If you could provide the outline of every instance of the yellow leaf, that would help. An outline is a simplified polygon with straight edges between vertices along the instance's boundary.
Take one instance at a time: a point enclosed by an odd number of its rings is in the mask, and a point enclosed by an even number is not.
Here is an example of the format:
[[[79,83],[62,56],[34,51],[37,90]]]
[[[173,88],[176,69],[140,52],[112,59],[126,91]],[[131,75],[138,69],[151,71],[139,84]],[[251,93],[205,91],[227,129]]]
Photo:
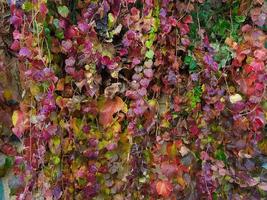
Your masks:
[[[20,111],[14,111],[12,117],[12,122],[15,127],[18,122],[20,113],[18,112]]]
[[[181,185],[184,189],[186,185],[185,179],[184,181],[183,177],[179,176],[177,179],[178,184]]]
[[[267,139],[263,139],[258,145],[259,148],[263,154],[267,155]]]
[[[36,85],[32,85],[30,88],[30,91],[33,96],[37,96],[40,92],[40,88]]]
[[[5,100],[7,101],[12,99],[12,92],[8,89],[6,90],[4,90],[3,95]]]

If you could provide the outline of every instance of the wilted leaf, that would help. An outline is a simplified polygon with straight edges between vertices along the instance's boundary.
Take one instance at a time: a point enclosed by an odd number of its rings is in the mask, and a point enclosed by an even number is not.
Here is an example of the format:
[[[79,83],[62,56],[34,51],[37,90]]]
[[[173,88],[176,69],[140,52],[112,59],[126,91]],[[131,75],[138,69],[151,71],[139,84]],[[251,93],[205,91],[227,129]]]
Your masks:
[[[190,151],[186,146],[182,146],[180,150],[181,151],[179,151],[182,156],[182,157],[188,154]]]
[[[114,83],[109,86],[105,88],[104,94],[106,98],[110,98],[112,99],[115,95],[116,93],[120,91],[120,87],[121,83]]]

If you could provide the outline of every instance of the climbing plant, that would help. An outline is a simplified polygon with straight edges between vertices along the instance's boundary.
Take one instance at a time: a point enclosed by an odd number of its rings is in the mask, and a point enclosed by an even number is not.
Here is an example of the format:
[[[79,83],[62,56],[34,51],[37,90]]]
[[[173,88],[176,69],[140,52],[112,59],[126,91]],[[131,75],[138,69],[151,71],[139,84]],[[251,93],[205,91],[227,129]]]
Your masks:
[[[13,42],[9,48],[16,54],[19,61],[20,81],[23,88],[19,109],[15,110],[12,117],[13,126],[12,131],[23,146],[13,155],[12,171],[14,175],[10,181],[11,195],[15,195],[19,199],[151,199],[263,199],[267,197],[267,156],[266,119],[267,115],[266,86],[267,81],[266,66],[267,53],[266,46],[266,25],[267,3],[262,0],[230,0],[189,0],[185,1],[163,0],[76,0],[69,1],[58,0],[10,1],[10,23],[13,29]]]

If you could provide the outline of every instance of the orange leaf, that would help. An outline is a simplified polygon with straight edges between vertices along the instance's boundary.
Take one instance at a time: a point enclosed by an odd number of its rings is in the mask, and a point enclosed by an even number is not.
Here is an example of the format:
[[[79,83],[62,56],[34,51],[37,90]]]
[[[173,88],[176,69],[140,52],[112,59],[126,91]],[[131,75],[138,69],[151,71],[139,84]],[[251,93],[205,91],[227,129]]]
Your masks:
[[[61,91],[65,90],[64,89],[65,80],[63,78],[59,80],[56,87],[56,90]]]
[[[171,193],[173,189],[173,188],[172,184],[168,181],[158,181],[156,185],[156,189],[158,194],[163,196],[164,197],[168,197]]]
[[[102,108],[100,110],[99,122],[102,126],[107,127],[111,122],[112,124],[113,118],[113,114],[114,114],[122,110],[123,109],[125,104],[124,104],[123,100],[119,97],[115,97],[114,99],[107,99],[104,104]]]

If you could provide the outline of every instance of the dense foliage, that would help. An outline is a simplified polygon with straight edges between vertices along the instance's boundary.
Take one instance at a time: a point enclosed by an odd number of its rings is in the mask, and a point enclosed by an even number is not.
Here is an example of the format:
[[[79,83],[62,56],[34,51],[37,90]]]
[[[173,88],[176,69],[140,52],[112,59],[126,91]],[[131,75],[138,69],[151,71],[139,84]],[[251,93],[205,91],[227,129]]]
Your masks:
[[[13,132],[24,147],[17,150],[12,144],[5,150],[6,155],[12,152],[13,160],[9,158],[7,164],[14,174],[9,183],[12,195],[16,195],[18,199],[110,199],[114,200],[135,199],[267,199],[267,146],[266,123],[267,113],[266,86],[267,81],[266,66],[267,52],[266,33],[267,3],[262,0],[231,1],[209,0],[98,0],[28,0],[24,1],[10,1],[11,16],[10,21],[13,28],[13,42],[10,48],[17,54],[19,61],[20,78],[23,89],[22,100],[19,107],[12,115]]]

